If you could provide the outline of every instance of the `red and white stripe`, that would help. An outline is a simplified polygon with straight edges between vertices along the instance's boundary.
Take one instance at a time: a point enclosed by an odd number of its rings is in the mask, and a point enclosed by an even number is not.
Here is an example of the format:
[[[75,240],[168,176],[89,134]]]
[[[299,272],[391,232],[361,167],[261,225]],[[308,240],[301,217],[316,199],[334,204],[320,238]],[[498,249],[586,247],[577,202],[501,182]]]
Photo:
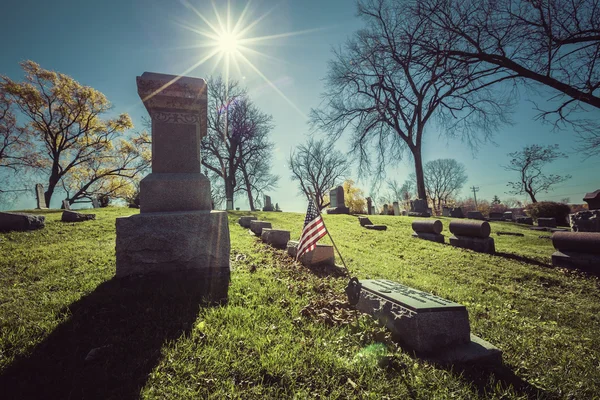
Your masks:
[[[321,215],[318,215],[318,217],[307,224],[304,228],[299,241],[297,250],[296,259],[299,259],[304,253],[309,252],[315,249],[317,244],[318,240],[326,235],[327,231],[324,225]]]

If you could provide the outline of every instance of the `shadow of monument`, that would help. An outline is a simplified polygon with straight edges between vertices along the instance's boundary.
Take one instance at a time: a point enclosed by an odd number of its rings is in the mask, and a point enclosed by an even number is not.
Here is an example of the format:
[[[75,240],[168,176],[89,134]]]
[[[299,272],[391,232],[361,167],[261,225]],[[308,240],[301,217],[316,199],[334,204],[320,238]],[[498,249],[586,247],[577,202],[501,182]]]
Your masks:
[[[546,263],[540,261],[532,258],[511,253],[500,252],[496,252],[494,255],[502,257],[508,259],[529,264],[547,268],[553,268],[550,262]]]
[[[101,284],[91,293],[61,311],[71,314],[71,318],[57,327],[47,338],[33,349],[29,355],[18,359],[4,371],[0,378],[0,396],[4,399],[116,399],[130,399],[137,398],[150,373],[160,360],[163,343],[174,340],[191,330],[201,307],[209,305],[202,300],[206,289],[202,287],[203,278],[187,272],[172,276],[155,275],[146,277],[112,279]]]

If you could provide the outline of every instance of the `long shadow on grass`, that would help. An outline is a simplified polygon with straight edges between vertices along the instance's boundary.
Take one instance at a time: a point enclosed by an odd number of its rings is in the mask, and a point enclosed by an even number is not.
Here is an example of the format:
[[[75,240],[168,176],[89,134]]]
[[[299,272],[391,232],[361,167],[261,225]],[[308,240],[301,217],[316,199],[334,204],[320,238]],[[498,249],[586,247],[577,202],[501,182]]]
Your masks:
[[[549,263],[545,263],[535,259],[524,256],[511,253],[499,252],[497,252],[493,255],[498,256],[512,260],[529,264],[547,268],[552,268],[552,265]]]
[[[0,396],[4,399],[89,399],[131,399],[138,398],[140,390],[146,382],[148,375],[157,364],[161,355],[161,348],[166,341],[175,340],[183,334],[190,331],[198,315],[206,288],[198,283],[204,280],[188,273],[167,277],[158,275],[142,278],[113,279],[99,285],[93,292],[70,305],[63,311],[71,314],[71,318],[59,326],[26,357],[15,361],[0,377]]]

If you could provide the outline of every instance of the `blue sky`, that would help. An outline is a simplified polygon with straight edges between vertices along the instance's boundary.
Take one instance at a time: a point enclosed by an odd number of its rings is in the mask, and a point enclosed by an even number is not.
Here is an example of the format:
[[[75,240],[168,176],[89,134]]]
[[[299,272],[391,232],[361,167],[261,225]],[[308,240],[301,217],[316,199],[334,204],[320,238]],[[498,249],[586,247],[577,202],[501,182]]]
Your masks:
[[[137,126],[141,128],[141,118],[147,114],[136,92],[135,77],[147,71],[175,74],[183,72],[206,55],[207,48],[192,48],[206,39],[185,28],[181,24],[208,30],[205,23],[180,1],[122,1],[108,0],[95,2],[62,0],[54,1],[11,1],[3,5],[3,21],[0,32],[5,39],[0,60],[0,73],[21,80],[20,61],[30,59],[47,68],[71,75],[81,83],[101,90],[114,105],[114,113],[128,112]],[[293,148],[307,139],[309,130],[305,116],[319,104],[332,46],[339,46],[362,25],[356,14],[354,1],[349,0],[254,1],[248,7],[247,22],[267,14],[248,34],[248,38],[302,31],[309,31],[298,35],[278,37],[258,43],[252,47],[268,56],[248,55],[248,59],[289,101],[284,100],[256,71],[240,62],[240,72],[232,67],[231,76],[241,80],[248,88],[253,99],[262,110],[273,115],[275,126],[271,136],[276,145],[273,164],[274,172],[281,176],[279,188],[270,195],[286,211],[305,211],[306,204],[291,179],[286,159]],[[440,158],[454,158],[465,164],[469,179],[460,197],[469,196],[468,186],[479,186],[478,198],[515,197],[506,193],[506,182],[513,177],[500,167],[508,161],[507,153],[518,150],[528,144],[559,144],[570,158],[556,162],[547,168],[548,172],[572,174],[574,178],[556,187],[553,193],[540,195],[538,199],[559,200],[568,196],[573,203],[580,203],[584,194],[600,188],[600,179],[596,173],[600,168],[600,156],[585,160],[573,150],[575,136],[570,130],[552,132],[551,127],[533,119],[536,114],[528,98],[540,101],[553,93],[541,89],[537,95],[523,92],[512,118],[514,123],[499,130],[494,137],[494,143],[489,143],[472,152],[468,145],[455,139],[449,141],[438,135],[433,126],[428,130],[423,149],[424,161]],[[389,177],[403,182],[413,169],[411,160],[407,159],[390,166]],[[189,76],[204,77],[224,71],[224,66],[210,61],[189,72]],[[191,4],[213,23],[217,23],[211,1],[191,1]],[[19,208],[34,208],[35,202],[33,192],[23,197],[12,207]],[[247,2],[231,0],[232,20],[237,20]],[[225,16],[227,3],[223,1],[214,1],[221,15]],[[357,182],[369,195],[370,181],[363,179]],[[347,151],[347,141],[343,137],[336,144],[340,150]],[[241,195],[236,201],[236,206],[248,207]],[[53,199],[53,207],[59,207],[60,199],[58,195]],[[600,112],[594,111],[594,118],[600,117]],[[354,170],[350,177],[357,180]]]

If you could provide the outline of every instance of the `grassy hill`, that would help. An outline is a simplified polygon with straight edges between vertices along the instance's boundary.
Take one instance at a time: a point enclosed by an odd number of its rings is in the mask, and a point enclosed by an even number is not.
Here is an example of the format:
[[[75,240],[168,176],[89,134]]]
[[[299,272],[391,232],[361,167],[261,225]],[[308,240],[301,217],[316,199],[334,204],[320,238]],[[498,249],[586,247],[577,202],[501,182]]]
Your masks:
[[[468,367],[459,369],[434,365],[421,360],[391,341],[388,332],[366,316],[359,317],[344,304],[346,279],[336,270],[310,270],[293,263],[282,251],[272,250],[235,223],[242,212],[230,212],[232,275],[228,305],[217,307],[201,306],[193,290],[193,282],[179,282],[176,294],[163,290],[167,282],[152,282],[140,287],[115,279],[115,218],[138,212],[130,209],[110,208],[96,211],[98,220],[75,224],[61,223],[59,212],[46,211],[47,228],[34,232],[0,234],[0,392],[11,398],[138,398],[302,398],[541,398],[592,399],[600,393],[600,285],[597,277],[551,267],[552,241],[537,237],[544,234],[509,223],[491,223],[498,254],[491,256],[411,238],[410,217],[372,216],[373,223],[389,225],[385,232],[362,229],[354,216],[328,215],[324,219],[352,274],[362,278],[388,278],[468,306],[472,332],[503,350],[504,366],[494,368]],[[293,239],[300,236],[304,215],[297,213],[254,213],[278,228],[291,230]],[[524,237],[496,236],[498,230],[524,233]],[[450,219],[443,218],[446,236]]]

